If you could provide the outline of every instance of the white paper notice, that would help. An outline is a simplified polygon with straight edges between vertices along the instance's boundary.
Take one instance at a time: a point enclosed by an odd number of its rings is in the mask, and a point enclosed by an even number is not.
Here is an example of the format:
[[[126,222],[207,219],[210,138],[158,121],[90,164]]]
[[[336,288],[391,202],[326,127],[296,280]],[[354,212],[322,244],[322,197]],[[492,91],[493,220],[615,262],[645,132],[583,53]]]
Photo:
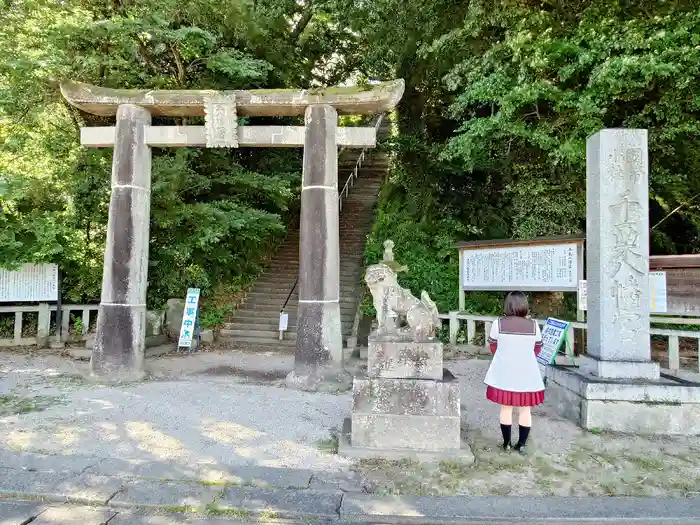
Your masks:
[[[578,309],[583,311],[587,310],[587,280],[579,280],[578,297]]]
[[[0,268],[0,302],[52,302],[58,300],[58,266],[54,264],[41,264],[33,265],[29,264],[22,266],[18,271],[10,271]]]
[[[656,313],[667,313],[667,287],[666,272],[661,271],[649,272],[649,289],[650,311]]]

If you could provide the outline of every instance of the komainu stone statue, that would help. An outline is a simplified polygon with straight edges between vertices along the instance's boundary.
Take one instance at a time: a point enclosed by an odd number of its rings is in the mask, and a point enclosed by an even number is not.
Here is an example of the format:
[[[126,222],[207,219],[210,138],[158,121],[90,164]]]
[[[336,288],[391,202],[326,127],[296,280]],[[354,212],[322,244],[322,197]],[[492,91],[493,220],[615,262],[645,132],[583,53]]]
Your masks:
[[[345,422],[339,441],[339,454],[353,457],[393,459],[408,458],[421,461],[459,460],[464,463],[473,463],[474,457],[468,445],[461,440],[461,411],[460,384],[456,377],[443,367],[443,343],[434,335],[440,322],[437,307],[425,291],[417,298],[397,283],[397,273],[407,268],[393,259],[393,241],[386,240],[383,261],[367,268],[365,278],[372,295],[377,314],[378,329],[369,335],[367,353],[367,373],[353,377],[353,406],[351,419]]]
[[[378,335],[390,334],[405,335],[410,335],[413,341],[425,341],[433,339],[440,322],[436,305],[431,299],[426,291],[422,291],[420,300],[413,295],[410,291],[400,286],[397,281],[397,276],[390,266],[382,262],[368,267],[365,276],[365,280],[373,297],[373,301],[377,315],[378,329]]]

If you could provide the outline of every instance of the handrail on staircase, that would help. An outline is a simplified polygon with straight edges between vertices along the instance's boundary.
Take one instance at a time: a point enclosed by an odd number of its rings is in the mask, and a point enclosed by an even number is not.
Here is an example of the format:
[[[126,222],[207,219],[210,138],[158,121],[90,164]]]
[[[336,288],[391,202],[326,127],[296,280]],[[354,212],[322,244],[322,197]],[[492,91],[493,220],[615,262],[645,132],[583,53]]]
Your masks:
[[[365,147],[361,151],[355,164],[355,166],[342,189],[339,193],[339,211],[342,211],[343,197],[349,195],[349,189],[354,186],[354,182],[358,178],[359,170],[361,167],[365,157],[366,150],[370,148]],[[289,301],[295,290],[298,283],[298,275],[280,311],[280,318],[281,318]],[[374,126],[375,130],[375,136],[379,129],[384,118],[385,114],[381,113],[378,117]],[[281,329],[281,325],[280,323],[279,338],[282,341],[284,330]]]
[[[354,183],[358,176],[359,169],[361,167],[365,157],[365,154],[368,148],[366,147],[361,150],[354,168],[342,189],[339,193],[339,210],[342,210],[343,196],[348,196],[350,187],[354,186]],[[384,118],[384,113],[379,115],[374,126],[376,135]]]

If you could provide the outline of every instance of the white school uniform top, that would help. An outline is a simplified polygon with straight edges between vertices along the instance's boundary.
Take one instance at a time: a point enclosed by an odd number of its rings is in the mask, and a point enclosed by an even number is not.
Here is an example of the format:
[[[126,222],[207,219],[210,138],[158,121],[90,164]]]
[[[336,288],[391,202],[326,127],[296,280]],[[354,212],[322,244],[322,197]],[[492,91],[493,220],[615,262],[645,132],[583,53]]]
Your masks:
[[[541,342],[541,331],[536,321],[530,319],[515,317],[506,317],[497,320],[492,325],[489,337],[489,343],[497,342],[497,349],[484,380],[487,385],[502,390],[512,392],[538,392],[545,389],[535,352],[535,342]]]

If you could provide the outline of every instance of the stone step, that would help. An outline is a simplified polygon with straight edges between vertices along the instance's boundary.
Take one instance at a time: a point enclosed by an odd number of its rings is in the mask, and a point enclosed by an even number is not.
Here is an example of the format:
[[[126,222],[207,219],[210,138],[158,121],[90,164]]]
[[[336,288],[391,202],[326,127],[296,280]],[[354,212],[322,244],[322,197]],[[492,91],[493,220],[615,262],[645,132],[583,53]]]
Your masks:
[[[279,317],[269,322],[262,322],[252,323],[245,321],[238,322],[234,321],[225,324],[222,328],[228,331],[229,335],[242,335],[238,332],[251,332],[255,333],[260,332],[273,332],[278,331],[279,323]],[[352,325],[354,318],[345,318],[340,320],[344,329]],[[296,330],[297,325],[296,320],[288,319],[288,330]]]
[[[286,346],[294,346],[296,343],[296,327],[291,328],[283,333],[283,340],[279,341],[279,330],[260,332],[262,331],[229,330],[223,329],[219,331],[219,340],[230,340],[235,342],[256,343],[268,345],[274,345],[282,342]],[[343,341],[350,335],[343,333]]]
[[[296,288],[295,285],[296,274],[287,276],[286,280],[279,279],[278,281],[272,281],[273,276],[269,276],[267,281],[262,282],[258,281],[251,289],[248,293],[248,297],[256,297],[265,295],[274,296],[284,296],[285,298],[294,290],[291,296],[296,297],[298,294],[298,282]],[[359,292],[358,288],[363,286],[362,274],[350,276],[344,279],[341,279],[340,288],[341,299],[355,295],[355,292]]]
[[[284,301],[292,291],[292,286],[284,287],[274,287],[274,285],[267,285],[263,287],[259,287],[256,285],[247,295],[247,300],[257,300],[265,297]],[[357,283],[353,283],[344,287],[341,285],[340,294],[340,299],[341,303],[345,302],[349,300],[359,293],[358,287],[360,286],[359,280]],[[298,296],[298,285],[294,290],[293,296]]]
[[[265,330],[256,330],[234,329],[222,329],[218,332],[220,337],[236,338],[237,339],[241,337],[245,338],[260,339],[270,339],[274,341],[274,335],[279,331]],[[293,340],[297,339],[295,331],[288,331],[289,337],[286,339]]]
[[[282,254],[275,257],[275,261],[279,262],[283,262],[285,264],[289,263],[293,263],[299,266],[299,254],[293,255]],[[361,261],[353,260],[351,259],[351,255],[347,255],[343,256],[341,247],[340,264],[340,268],[350,268],[355,265],[361,264]],[[359,247],[354,243],[349,244],[354,248]],[[359,254],[354,257],[361,257]],[[296,267],[295,270],[299,270]]]
[[[232,319],[228,323],[224,323],[223,328],[232,328],[234,324],[239,325],[242,323],[247,323],[253,325],[272,325],[277,326],[280,313],[278,309],[276,310],[264,312],[248,310],[240,310],[234,314]],[[341,312],[341,317],[344,321],[348,320],[353,321],[356,311],[356,307],[353,311],[349,309]],[[292,309],[286,308],[285,310],[289,317],[289,323],[296,323],[297,315],[297,308]]]
[[[276,294],[283,292],[289,293],[297,282],[298,272],[284,274],[278,273],[263,274],[253,286],[248,293],[269,293]],[[359,286],[363,285],[363,275],[359,268],[353,271],[341,272],[340,280],[341,294],[354,291]]]
[[[239,309],[239,311],[245,310],[254,310],[262,312],[272,312],[279,311],[283,306],[287,299],[287,295],[278,295],[260,294],[252,296],[249,294],[246,299],[244,304]],[[357,300],[355,296],[346,295],[340,298],[340,306],[341,312],[348,310],[352,310]],[[298,303],[298,297],[296,294],[289,299],[285,308],[292,310],[296,310]]]
[[[286,268],[282,266],[276,271],[271,271],[263,273],[250,290],[254,292],[258,285],[268,288],[273,285],[279,288],[287,288],[291,289],[298,277],[298,268]],[[360,264],[354,267],[341,268],[340,273],[340,279],[341,289],[355,286],[361,284],[363,273]],[[298,266],[297,261],[288,261],[282,264],[294,265]]]
[[[227,337],[231,338],[242,337],[266,337],[273,338],[278,337],[279,332],[278,327],[278,322],[273,325],[237,325],[233,324],[229,327],[225,327],[220,330],[220,337]],[[352,322],[343,322],[341,326],[341,333],[345,338],[350,335],[352,327]],[[296,335],[297,329],[296,324],[288,323],[286,333]]]
[[[271,331],[259,331],[231,330],[223,329],[219,331],[219,339],[230,339],[239,342],[274,344],[280,343],[295,344],[296,340],[296,328],[284,332],[282,341],[278,340],[279,330]],[[344,334],[343,335],[345,339],[348,336]]]
[[[282,280],[284,276],[291,277],[290,285],[292,284],[298,275],[299,269],[299,263],[298,259],[290,258],[281,258],[276,260],[276,265],[265,271],[261,276],[266,275],[276,275],[279,282],[284,282]],[[360,270],[362,263],[358,262],[359,263],[344,265],[340,267],[341,279],[345,278],[346,280]]]
[[[296,345],[296,333],[285,332],[283,341],[278,339],[278,331],[275,335],[266,333],[264,336],[232,336],[223,334],[224,330],[219,332],[219,339],[224,341],[229,340],[236,343],[242,343],[251,345],[260,346],[259,350],[264,351],[277,350],[282,349],[284,353],[293,353]]]
[[[298,303],[298,288],[290,296],[291,286],[288,290],[280,292],[262,292],[253,290],[246,295],[245,302],[246,305],[265,306],[276,304],[282,305],[287,299],[289,304]],[[340,302],[341,308],[346,307],[348,303],[355,301],[362,291],[358,287],[341,293],[340,298]]]
[[[278,315],[284,304],[285,298],[278,299],[262,298],[254,302],[247,302],[239,308],[238,312],[254,312],[260,315]],[[348,314],[354,315],[357,305],[356,301],[340,302],[340,307],[341,315]],[[284,308],[288,312],[296,311],[298,306],[298,302],[290,300]]]

